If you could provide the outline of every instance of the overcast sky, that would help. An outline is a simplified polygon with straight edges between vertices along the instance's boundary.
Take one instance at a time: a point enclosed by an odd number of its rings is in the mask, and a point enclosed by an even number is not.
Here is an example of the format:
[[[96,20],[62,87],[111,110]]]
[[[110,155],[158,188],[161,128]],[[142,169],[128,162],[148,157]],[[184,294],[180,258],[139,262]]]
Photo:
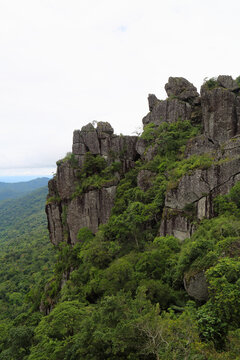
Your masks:
[[[55,170],[55,162],[71,150],[73,131],[94,120],[110,122],[117,133],[132,134],[141,124],[142,117],[148,112],[147,95],[154,92],[159,98],[166,98],[164,86],[169,76],[183,76],[199,88],[204,78],[227,74],[237,77],[240,73],[239,25],[240,0],[167,0],[0,0],[0,176],[23,175],[51,175]]]

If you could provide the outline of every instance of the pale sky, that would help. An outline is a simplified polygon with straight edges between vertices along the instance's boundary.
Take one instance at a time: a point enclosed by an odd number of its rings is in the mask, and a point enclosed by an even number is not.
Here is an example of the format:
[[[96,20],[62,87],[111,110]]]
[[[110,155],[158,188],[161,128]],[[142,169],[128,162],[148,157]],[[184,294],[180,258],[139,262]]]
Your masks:
[[[170,76],[183,76],[200,88],[204,78],[227,74],[237,77],[240,73],[240,58],[239,33],[240,1],[234,0],[110,0],[0,0],[0,176],[23,175],[51,175],[55,170],[56,161],[65,156],[66,152],[71,151],[73,131],[94,120],[110,122],[116,133],[131,134],[139,128],[142,119],[148,112],[147,95],[154,92],[159,98],[166,98],[164,86]]]

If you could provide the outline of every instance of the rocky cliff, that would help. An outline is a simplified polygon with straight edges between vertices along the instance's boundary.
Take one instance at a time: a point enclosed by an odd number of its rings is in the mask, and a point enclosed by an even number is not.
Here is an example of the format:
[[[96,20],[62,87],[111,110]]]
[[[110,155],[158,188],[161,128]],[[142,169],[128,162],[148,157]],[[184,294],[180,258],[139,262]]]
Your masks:
[[[99,225],[106,223],[110,215],[114,201],[117,185],[120,179],[128,170],[132,168],[139,156],[136,149],[137,136],[118,136],[113,134],[113,129],[109,123],[99,122],[96,128],[90,123],[79,130],[74,130],[73,139],[72,153],[68,154],[66,158],[57,162],[57,172],[55,178],[49,181],[49,191],[46,208],[50,238],[52,243],[56,245],[63,241],[73,244],[77,242],[77,234],[80,228],[87,227],[94,233],[97,231]],[[113,164],[117,165],[110,175],[99,184],[86,184],[85,189],[79,189],[87,176],[95,175],[101,167],[109,167]]]
[[[156,128],[163,123],[172,123],[179,121],[189,120],[193,124],[199,124],[201,128],[201,133],[188,141],[184,154],[185,159],[204,155],[208,156],[209,161],[207,166],[199,166],[183,174],[173,186],[167,188],[165,196],[165,203],[159,230],[160,235],[173,235],[183,241],[194,232],[197,223],[204,218],[210,218],[214,216],[213,200],[218,194],[226,194],[235,183],[240,180],[240,90],[239,81],[235,81],[229,76],[220,76],[216,79],[210,79],[204,83],[199,94],[194,86],[184,78],[170,78],[165,87],[168,96],[167,100],[160,100],[153,94],[149,95],[149,112],[143,119],[144,128],[150,125]],[[46,208],[51,242],[56,245],[63,241],[73,244],[77,243],[77,235],[80,228],[87,227],[95,234],[98,229],[99,225],[107,222],[110,216],[119,182],[129,170],[135,166],[136,161],[140,159],[146,163],[151,161],[159,150],[159,144],[154,141],[149,145],[144,138],[133,136],[117,136],[109,123],[98,122],[96,128],[91,123],[78,130],[74,130],[72,152],[57,163],[57,174],[49,183],[49,192]],[[146,169],[138,173],[136,181],[139,188],[145,191],[150,187],[155,174]],[[191,207],[191,216],[188,215]]]

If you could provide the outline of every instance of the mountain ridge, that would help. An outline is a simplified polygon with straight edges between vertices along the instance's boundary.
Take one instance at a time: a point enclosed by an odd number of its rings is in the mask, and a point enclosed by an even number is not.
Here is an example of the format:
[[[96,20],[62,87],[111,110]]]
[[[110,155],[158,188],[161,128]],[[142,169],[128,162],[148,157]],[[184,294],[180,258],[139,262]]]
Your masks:
[[[47,177],[40,177],[42,178],[37,178],[32,180],[13,183],[4,182],[0,182],[0,201],[2,200],[9,199],[13,199],[21,196],[35,190],[36,189],[47,185],[49,178]]]

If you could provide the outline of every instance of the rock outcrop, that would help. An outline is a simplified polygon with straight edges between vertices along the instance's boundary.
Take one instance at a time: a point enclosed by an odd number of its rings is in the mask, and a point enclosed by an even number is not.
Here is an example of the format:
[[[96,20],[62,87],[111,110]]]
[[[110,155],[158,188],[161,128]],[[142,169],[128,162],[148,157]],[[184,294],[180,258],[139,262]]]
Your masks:
[[[203,129],[203,134],[189,141],[186,149],[185,156],[199,155],[206,154],[212,159],[212,165],[205,169],[197,169],[191,173],[183,176],[179,181],[176,187],[167,192],[165,200],[165,208],[159,233],[163,236],[169,234],[173,235],[182,240],[191,236],[195,228],[192,221],[189,217],[186,208],[191,207],[192,212],[195,213],[195,220],[200,220],[214,216],[213,203],[213,199],[220,194],[226,194],[236,182],[240,180],[240,137],[239,133],[240,121],[240,101],[239,88],[234,80],[228,76],[219,76],[217,80],[214,80],[213,86],[209,88],[207,82],[201,87],[201,102]]]
[[[116,172],[113,180],[108,181],[99,188],[95,188],[90,186],[82,194],[77,194],[77,189],[81,182],[78,175],[81,170],[84,166],[86,154],[90,153],[95,156],[100,156],[105,159],[108,165],[116,161],[121,162],[121,174],[123,174],[134,166],[135,162],[139,157],[136,147],[137,140],[137,136],[120,136],[114,135],[113,129],[109,123],[99,122],[96,128],[90,123],[79,130],[74,130],[73,139],[72,154],[57,162],[57,172],[55,178],[49,181],[49,193],[46,208],[50,238],[52,243],[56,245],[63,241],[73,244],[77,243],[77,234],[80,228],[87,227],[94,233],[98,230],[99,225],[106,223],[110,215],[114,202],[116,187],[120,178],[120,174]]]
[[[148,98],[149,103],[149,107],[150,113],[146,115],[143,119],[143,124],[146,125],[152,123],[159,125],[163,122],[168,122],[172,123],[180,119],[185,120],[193,119],[199,122],[201,117],[200,110],[200,100],[199,95],[196,88],[189,82],[186,79],[179,77],[176,78],[170,77],[168,82],[165,87],[168,97],[167,99],[162,101],[158,99],[154,94],[150,94]]]
[[[197,273],[189,278],[185,275],[184,280],[184,286],[189,295],[199,301],[203,301],[203,302],[207,301],[208,297],[208,284],[207,284],[204,272],[203,271]]]
[[[191,101],[194,102],[199,96],[196,87],[187,80],[181,77],[170,77],[167,84],[165,85],[165,89],[169,98],[171,96],[175,97],[180,100],[191,102]]]
[[[164,122],[172,123],[180,119],[194,122],[203,123],[203,133],[188,142],[185,153],[186,158],[196,155],[208,154],[213,160],[212,166],[206,169],[198,169],[182,177],[175,188],[168,191],[166,195],[164,212],[159,233],[163,235],[171,234],[183,240],[194,232],[194,227],[185,208],[191,206],[197,219],[209,218],[214,215],[213,208],[213,198],[219,194],[225,193],[239,180],[240,158],[240,88],[237,82],[229,76],[221,75],[216,79],[210,79],[201,88],[201,97],[193,84],[181,77],[170,77],[165,87],[168,96],[167,100],[159,100],[154,94],[150,94],[148,98],[150,111],[143,119],[143,126],[152,123],[157,126]],[[96,128],[90,123],[78,130],[74,131],[73,137],[72,156],[58,162],[56,178],[49,182],[48,204],[46,208],[48,219],[51,241],[55,244],[65,240],[73,244],[77,241],[77,233],[80,228],[86,226],[96,233],[99,225],[107,222],[114,203],[116,188],[120,178],[120,174],[116,173],[114,179],[97,189],[90,186],[82,194],[78,195],[76,190],[79,185],[78,172],[84,167],[85,159],[87,153],[104,158],[108,165],[115,161],[121,162],[121,175],[125,173],[134,166],[136,160],[140,158],[150,162],[157,153],[158,145],[154,144],[147,147],[146,140],[133,136],[115,136],[112,126],[106,122],[98,122]],[[152,172],[146,170],[139,172],[137,182],[139,187],[144,191],[151,186]]]

